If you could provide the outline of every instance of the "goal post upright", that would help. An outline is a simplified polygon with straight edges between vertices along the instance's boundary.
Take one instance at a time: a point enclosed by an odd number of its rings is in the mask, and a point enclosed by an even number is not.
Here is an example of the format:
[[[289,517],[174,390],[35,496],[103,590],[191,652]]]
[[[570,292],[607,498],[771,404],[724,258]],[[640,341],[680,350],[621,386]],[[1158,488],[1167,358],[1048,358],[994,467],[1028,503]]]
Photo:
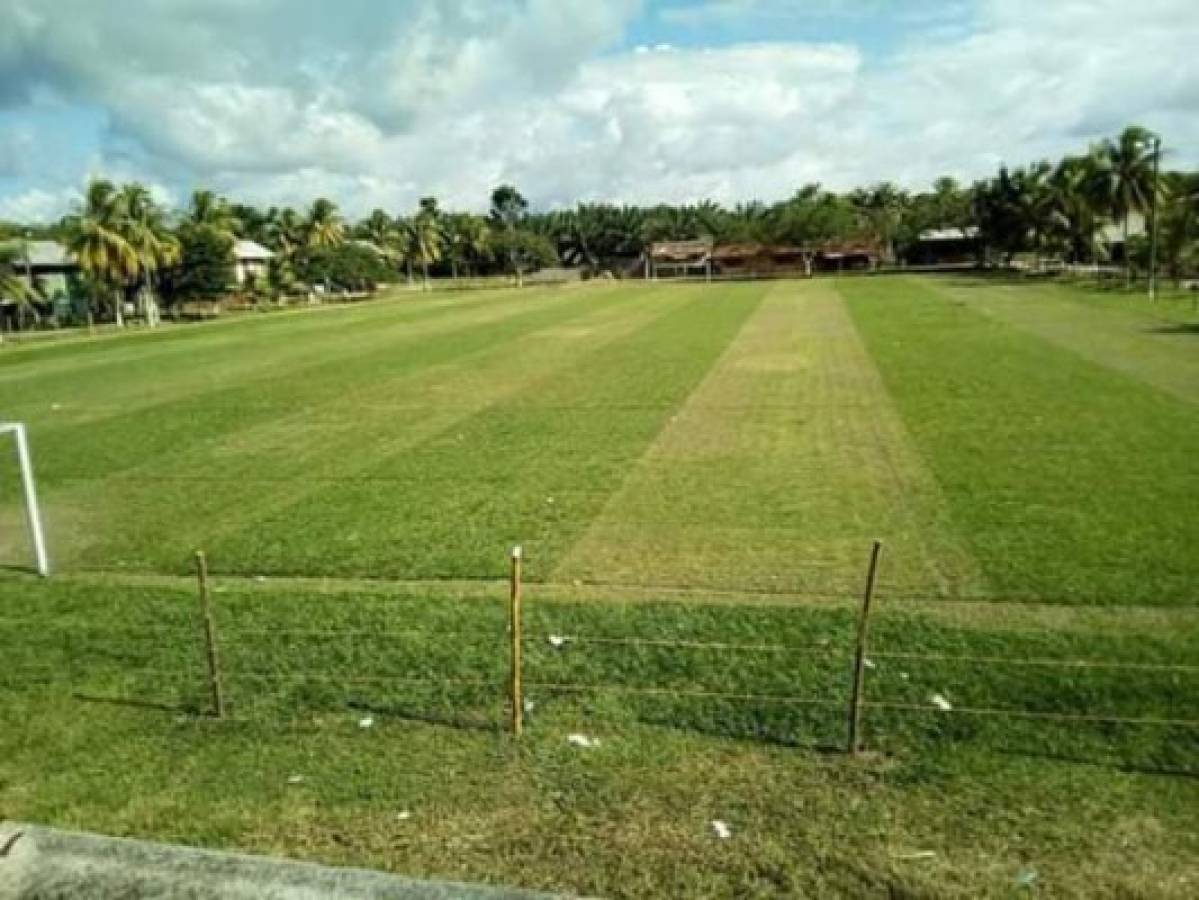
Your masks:
[[[23,423],[0,423],[0,435],[13,434],[21,478],[28,526],[33,545],[37,572],[43,577],[49,577],[50,570],[32,466],[26,428]]]

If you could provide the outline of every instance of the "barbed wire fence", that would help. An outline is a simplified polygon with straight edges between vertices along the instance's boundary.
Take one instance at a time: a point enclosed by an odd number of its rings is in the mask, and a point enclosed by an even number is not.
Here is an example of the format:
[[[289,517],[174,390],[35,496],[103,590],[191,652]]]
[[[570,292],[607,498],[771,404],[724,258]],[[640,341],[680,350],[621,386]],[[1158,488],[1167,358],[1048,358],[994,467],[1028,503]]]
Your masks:
[[[1151,714],[1091,707],[1052,710],[949,700],[942,691],[919,697],[875,693],[872,673],[882,664],[915,667],[951,666],[972,671],[1093,672],[1114,674],[1123,680],[1167,676],[1185,684],[1188,697],[1199,684],[1199,665],[1138,661],[936,652],[872,646],[870,628],[876,606],[883,546],[872,545],[851,641],[706,640],[701,637],[612,634],[577,626],[554,630],[538,620],[529,628],[520,548],[509,554],[508,607],[489,606],[487,620],[469,628],[379,626],[323,628],[256,622],[250,627],[227,619],[210,583],[206,556],[196,553],[197,606],[162,623],[137,626],[99,622],[86,629],[78,623],[61,625],[62,658],[2,671],[0,684],[65,682],[82,693],[110,691],[138,694],[148,684],[167,691],[185,711],[219,720],[268,714],[257,700],[287,688],[291,701],[313,705],[350,703],[368,710],[411,712],[410,695],[421,692],[451,706],[459,704],[483,711],[486,723],[519,739],[530,725],[534,697],[609,697],[653,703],[670,701],[749,708],[811,709],[843,724],[842,749],[851,756],[872,748],[868,736],[872,717],[883,715],[1060,723],[1064,727],[1083,725],[1181,729],[1199,738],[1199,716]],[[574,665],[589,652],[675,660],[715,656],[721,665],[680,664],[675,668],[618,662],[615,666]],[[53,628],[40,619],[7,619],[0,626],[48,637]],[[834,667],[836,678],[809,678],[790,666],[795,659]],[[739,676],[747,660],[768,663],[767,686]],[[376,669],[381,660],[407,665]],[[433,661],[422,659],[436,646]]]

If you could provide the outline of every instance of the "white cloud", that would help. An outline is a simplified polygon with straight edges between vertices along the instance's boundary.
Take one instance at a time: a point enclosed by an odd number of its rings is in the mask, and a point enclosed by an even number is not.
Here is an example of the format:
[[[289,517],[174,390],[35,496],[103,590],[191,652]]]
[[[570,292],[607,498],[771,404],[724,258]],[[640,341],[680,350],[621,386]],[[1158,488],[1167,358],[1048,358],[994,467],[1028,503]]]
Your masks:
[[[33,188],[8,197],[0,197],[0,220],[28,223],[38,223],[52,221],[64,213],[76,199],[77,193],[73,188],[61,188],[54,190],[39,188]]]
[[[480,208],[494,184],[513,180],[541,205],[570,204],[583,198],[623,201],[778,199],[812,179],[838,188],[890,178],[916,187],[945,172],[969,178],[989,173],[1000,160],[1016,163],[1076,149],[1134,119],[1165,132],[1177,165],[1195,164],[1199,135],[1199,22],[1188,0],[1142,0],[1132,16],[1122,0],[988,0],[971,9],[954,2],[951,31],[905,6],[910,43],[883,59],[849,45],[778,41],[701,49],[662,45],[637,51],[613,50],[640,5],[636,0],[466,0],[453,4],[429,0],[382,4],[372,0],[129,0],[121,17],[89,0],[0,0],[0,82],[0,106],[19,111],[35,95],[106,109],[112,135],[98,170],[137,172],[137,165],[182,196],[192,179],[258,202],[304,204],[319,193],[335,197],[351,212],[410,208],[420,194],[435,193],[448,204]],[[682,10],[695,16],[794,16],[796,4],[779,0],[715,0]],[[841,0],[821,0],[816,8],[843,18],[861,18],[861,7]],[[45,197],[10,197],[5,208],[45,206],[59,189],[41,184]]]

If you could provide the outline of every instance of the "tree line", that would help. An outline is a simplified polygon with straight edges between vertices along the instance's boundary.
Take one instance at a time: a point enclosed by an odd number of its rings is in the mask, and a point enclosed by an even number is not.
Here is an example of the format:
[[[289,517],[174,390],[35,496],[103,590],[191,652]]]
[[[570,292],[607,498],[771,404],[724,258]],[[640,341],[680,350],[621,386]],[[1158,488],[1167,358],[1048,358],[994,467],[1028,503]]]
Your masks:
[[[753,202],[728,207],[709,201],[695,204],[644,206],[585,203],[568,210],[534,212],[516,186],[496,187],[486,215],[443,210],[435,197],[422,198],[413,213],[396,215],[378,208],[359,222],[348,222],[331,199],[319,198],[305,211],[232,202],[204,190],[193,193],[187,210],[171,214],[142,185],[92,181],[77,209],[55,225],[35,230],[39,236],[61,240],[78,263],[90,313],[122,323],[124,308],[131,302],[151,324],[158,319],[160,303],[220,297],[231,290],[234,240],[252,240],[274,252],[265,277],[242,287],[248,294],[265,299],[314,289],[355,289],[398,279],[428,285],[432,278],[508,274],[519,283],[527,272],[544,266],[567,265],[589,272],[632,270],[650,242],[698,238],[811,248],[846,242],[869,242],[889,261],[905,258],[929,229],[957,229],[976,238],[979,261],[1005,264],[1022,252],[1078,264],[1107,262],[1108,244],[1099,237],[1111,224],[1123,229],[1122,262],[1130,279],[1133,266],[1147,263],[1149,238],[1129,235],[1129,223],[1136,214],[1150,219],[1164,270],[1176,278],[1199,264],[1199,172],[1159,171],[1160,143],[1155,134],[1131,125],[1115,138],[1097,143],[1083,153],[1001,170],[968,186],[948,177],[937,179],[929,191],[909,192],[887,182],[838,194],[811,183],[777,204]],[[0,258],[0,293],[12,297],[22,290],[7,271],[18,264],[11,243]],[[27,230],[9,225],[9,234],[23,235]]]

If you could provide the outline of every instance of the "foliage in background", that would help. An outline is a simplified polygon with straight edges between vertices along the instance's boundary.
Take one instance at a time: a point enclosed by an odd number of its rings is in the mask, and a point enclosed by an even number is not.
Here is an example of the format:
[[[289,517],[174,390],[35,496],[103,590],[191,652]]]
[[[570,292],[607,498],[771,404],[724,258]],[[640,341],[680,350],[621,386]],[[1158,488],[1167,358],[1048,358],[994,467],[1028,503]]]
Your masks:
[[[959,229],[964,239],[975,241],[979,262],[1009,264],[1019,253],[1080,264],[1119,263],[1128,274],[1146,267],[1147,240],[1132,232],[1133,218],[1142,217],[1159,236],[1159,266],[1176,281],[1199,267],[1199,173],[1163,171],[1154,190],[1157,136],[1135,125],[1079,154],[999,170],[995,176],[966,186],[949,177],[939,178],[928,191],[911,192],[888,181],[842,193],[809,183],[774,205],[753,201],[726,207],[708,200],[690,204],[642,206],[582,203],[573,209],[534,211],[518,187],[506,183],[493,190],[487,215],[441,209],[435,197],[424,197],[411,215],[377,209],[359,223],[348,223],[332,200],[319,197],[307,211],[230,202],[209,190],[196,190],[186,211],[171,221],[142,186],[93,181],[79,210],[54,226],[33,229],[0,221],[0,232],[63,240],[82,263],[92,312],[121,322],[124,304],[132,300],[151,318],[160,281],[168,291],[181,284],[212,297],[216,275],[172,273],[185,228],[203,226],[234,239],[251,240],[272,250],[269,293],[282,296],[321,284],[329,289],[385,282],[402,272],[409,284],[441,277],[512,275],[520,283],[524,274],[542,266],[575,266],[590,274],[639,271],[638,261],[651,242],[709,237],[720,243],[755,243],[812,248],[864,243],[879,247],[884,261],[920,261],[921,235],[931,230]],[[363,254],[329,254],[352,238],[372,244],[386,272],[368,264]]]
[[[180,264],[167,275],[167,287],[173,302],[196,300],[219,300],[227,295],[234,280],[233,236],[213,224],[189,224],[180,229]]]
[[[329,289],[355,291],[368,290],[391,279],[392,274],[381,256],[372,247],[351,242],[329,247],[320,247],[308,250],[297,262],[295,274],[302,282],[327,285]],[[274,278],[287,277],[276,267]]]

